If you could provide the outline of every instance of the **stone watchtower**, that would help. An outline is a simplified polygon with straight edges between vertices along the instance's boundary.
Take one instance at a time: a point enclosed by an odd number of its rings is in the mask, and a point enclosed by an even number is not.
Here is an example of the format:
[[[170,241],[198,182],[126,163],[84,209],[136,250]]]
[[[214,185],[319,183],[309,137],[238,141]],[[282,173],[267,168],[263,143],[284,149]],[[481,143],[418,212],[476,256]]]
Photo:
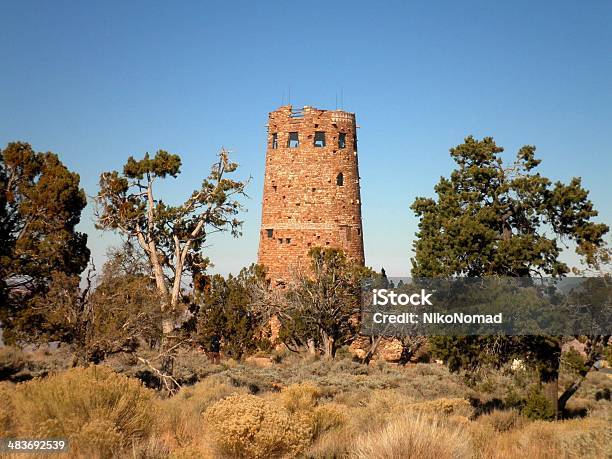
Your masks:
[[[326,247],[343,249],[346,255],[362,265],[364,260],[355,114],[340,110],[321,110],[306,106],[301,110],[292,109],[292,105],[286,105],[269,114],[268,135],[258,262],[266,267],[273,286],[289,281],[294,274],[309,267],[308,251],[313,247]]]

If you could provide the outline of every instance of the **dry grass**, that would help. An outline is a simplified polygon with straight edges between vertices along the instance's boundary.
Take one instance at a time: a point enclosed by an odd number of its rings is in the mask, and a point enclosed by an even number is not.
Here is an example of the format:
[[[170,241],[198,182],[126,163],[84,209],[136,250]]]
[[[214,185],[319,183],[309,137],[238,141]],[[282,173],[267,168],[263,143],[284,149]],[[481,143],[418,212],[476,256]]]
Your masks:
[[[522,427],[526,424],[526,419],[522,417],[518,411],[513,409],[508,410],[494,410],[478,418],[478,422],[491,427],[495,432],[507,432],[514,429]]]
[[[472,457],[472,449],[470,443],[466,439],[462,428],[447,422],[438,417],[421,414],[407,414],[390,422],[380,430],[366,433],[358,437],[351,455],[358,459],[459,459]]]
[[[10,383],[0,382],[0,439],[10,435],[14,429],[14,408],[12,399],[12,395],[14,391],[14,387]]]
[[[483,458],[492,459],[521,458],[526,457],[533,459],[564,458],[590,458],[595,459],[612,457],[612,427],[608,421],[581,419],[575,420],[553,422],[539,421],[532,422],[519,429],[514,429],[498,435],[491,436],[487,442],[482,445],[481,454]]]
[[[487,393],[480,392],[440,366],[425,364],[404,368],[377,364],[367,367],[345,360],[331,361],[291,356],[266,369],[237,362],[212,367],[197,356],[183,361],[204,365],[197,373],[208,375],[193,386],[185,386],[172,398],[161,398],[158,393],[146,389],[135,379],[119,375],[104,367],[68,370],[53,376],[15,385],[0,382],[0,435],[47,435],[70,436],[73,447],[70,456],[87,458],[122,457],[154,459],[293,457],[322,458],[372,457],[376,458],[449,457],[482,459],[528,457],[535,459],[547,457],[586,458],[612,457],[612,402],[596,395],[612,387],[612,380],[604,375],[591,374],[569,405],[586,418],[554,422],[531,421],[512,409],[474,410],[468,399],[477,396],[486,401],[504,397],[504,391],[513,390],[520,394],[521,380],[514,381],[507,375],[489,376]]]

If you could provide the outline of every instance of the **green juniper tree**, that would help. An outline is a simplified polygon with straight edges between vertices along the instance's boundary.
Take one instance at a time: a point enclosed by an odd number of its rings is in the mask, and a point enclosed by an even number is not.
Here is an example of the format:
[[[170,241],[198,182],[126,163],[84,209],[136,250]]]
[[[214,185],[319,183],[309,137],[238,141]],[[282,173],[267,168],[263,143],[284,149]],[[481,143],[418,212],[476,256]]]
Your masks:
[[[34,304],[42,301],[54,280],[62,279],[68,285],[78,286],[79,276],[88,264],[90,253],[86,244],[88,235],[75,231],[82,211],[86,205],[86,196],[79,184],[79,175],[68,170],[54,153],[36,153],[28,143],[12,142],[0,151],[0,317],[6,342],[38,342],[64,338],[64,330],[53,325],[44,311]]]
[[[216,232],[229,231],[235,236],[239,236],[242,222],[235,217],[242,208],[239,198],[244,195],[247,182],[234,180],[228,177],[239,166],[230,160],[228,152],[222,149],[208,176],[183,204],[174,206],[164,203],[155,193],[155,183],[168,177],[176,178],[180,174],[181,160],[179,156],[160,150],[151,158],[148,153],[140,160],[129,157],[121,173],[117,171],[106,172],[101,175],[99,192],[96,198],[97,208],[97,225],[100,229],[117,231],[128,239],[137,243],[145,254],[150,265],[160,299],[160,311],[162,319],[162,347],[166,346],[184,311],[181,306],[185,278],[198,276],[207,268],[208,260],[202,255],[202,250],[209,235]],[[167,359],[162,367],[169,367]]]
[[[370,269],[356,264],[345,256],[341,250],[329,248],[313,247],[309,252],[311,264],[311,272],[298,275],[287,291],[286,302],[278,312],[278,317],[281,323],[280,337],[290,348],[306,345],[320,349],[325,357],[333,358],[338,347],[354,339],[358,331],[358,317],[360,310],[361,279],[375,275]]]
[[[469,136],[463,144],[449,150],[457,166],[448,179],[443,176],[435,187],[436,198],[418,197],[411,206],[420,220],[415,247],[412,271],[413,277],[460,276],[565,276],[571,269],[560,260],[561,250],[560,243],[570,241],[575,244],[576,252],[592,264],[608,226],[592,221],[597,214],[579,178],[574,178],[567,184],[559,182],[553,183],[535,171],[540,162],[535,156],[535,146],[524,146],[518,151],[515,161],[509,166],[504,165],[501,156],[503,150],[489,137],[479,140]],[[557,399],[557,381],[560,351],[559,337],[468,337],[441,337],[433,340],[438,352],[453,370],[464,368],[474,368],[486,360],[500,364],[518,354],[531,360],[537,367],[550,399]]]
[[[211,276],[206,284],[197,295],[197,305],[199,309],[197,317],[197,341],[209,351],[214,351],[215,343],[221,341],[223,345],[223,351],[228,355],[236,359],[260,347],[270,347],[270,343],[264,335],[263,330],[267,318],[251,306],[256,300],[255,296],[261,286],[267,286],[264,269],[258,265],[252,265],[247,268],[243,268],[237,276],[229,275],[226,279],[219,275]]]

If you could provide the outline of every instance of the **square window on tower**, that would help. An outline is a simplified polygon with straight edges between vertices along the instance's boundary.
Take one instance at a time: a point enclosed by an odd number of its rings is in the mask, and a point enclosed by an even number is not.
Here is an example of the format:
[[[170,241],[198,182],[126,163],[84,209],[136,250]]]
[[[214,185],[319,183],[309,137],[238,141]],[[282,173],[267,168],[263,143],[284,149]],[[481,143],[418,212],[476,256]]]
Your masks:
[[[299,139],[298,132],[289,132],[289,134],[287,146],[289,148],[295,148],[299,147]]]
[[[314,146],[317,147],[325,147],[325,132],[320,131],[316,131],[318,132],[315,132],[314,142]]]
[[[346,133],[339,133],[338,142],[338,148],[342,149],[346,148]]]

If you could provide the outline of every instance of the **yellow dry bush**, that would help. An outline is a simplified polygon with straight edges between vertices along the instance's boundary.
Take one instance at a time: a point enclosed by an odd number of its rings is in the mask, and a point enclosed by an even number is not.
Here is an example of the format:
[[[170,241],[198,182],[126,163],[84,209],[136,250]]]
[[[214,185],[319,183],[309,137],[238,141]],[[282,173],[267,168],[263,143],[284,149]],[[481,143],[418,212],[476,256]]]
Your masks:
[[[301,415],[293,415],[280,405],[253,395],[232,395],[216,403],[206,410],[204,417],[209,433],[220,452],[231,457],[260,458],[287,457],[295,457],[309,445],[313,435],[312,428],[307,421]]]
[[[310,425],[314,438],[327,431],[344,425],[347,419],[347,410],[345,406],[335,403],[330,403],[318,405],[322,394],[320,389],[314,384],[308,381],[303,383],[291,385],[283,389],[279,397],[279,401],[288,412],[299,417],[306,423]]]
[[[160,405],[162,413],[159,424],[165,441],[171,446],[186,446],[202,434],[201,414],[213,403],[227,396],[238,393],[246,393],[246,389],[232,386],[226,378],[215,376],[211,376],[193,386],[182,388],[174,397],[161,401]]]
[[[113,421],[102,419],[97,417],[83,425],[79,431],[72,435],[71,440],[72,446],[76,445],[80,455],[90,457],[98,457],[98,455],[105,457],[113,457],[126,446],[124,437]]]
[[[315,407],[312,412],[311,419],[313,434],[316,437],[328,431],[339,428],[345,425],[348,419],[348,413],[345,406],[334,403],[328,403]]]
[[[14,410],[13,416],[16,421],[15,435],[42,438],[70,438],[72,448],[82,455],[94,457],[112,457],[117,455],[119,450],[147,438],[152,432],[153,424],[157,417],[155,395],[152,391],[143,387],[139,381],[114,373],[111,369],[101,366],[93,366],[86,368],[76,368],[42,379],[37,379],[17,385],[12,397]]]
[[[298,384],[293,384],[283,389],[280,395],[280,403],[291,413],[314,409],[321,395],[320,389],[314,384],[308,381]]]
[[[388,423],[384,428],[366,433],[357,438],[354,449],[351,456],[359,459],[459,459],[473,457],[471,445],[466,439],[462,428],[449,424],[442,418],[426,415],[422,413],[412,415],[407,414]]]

